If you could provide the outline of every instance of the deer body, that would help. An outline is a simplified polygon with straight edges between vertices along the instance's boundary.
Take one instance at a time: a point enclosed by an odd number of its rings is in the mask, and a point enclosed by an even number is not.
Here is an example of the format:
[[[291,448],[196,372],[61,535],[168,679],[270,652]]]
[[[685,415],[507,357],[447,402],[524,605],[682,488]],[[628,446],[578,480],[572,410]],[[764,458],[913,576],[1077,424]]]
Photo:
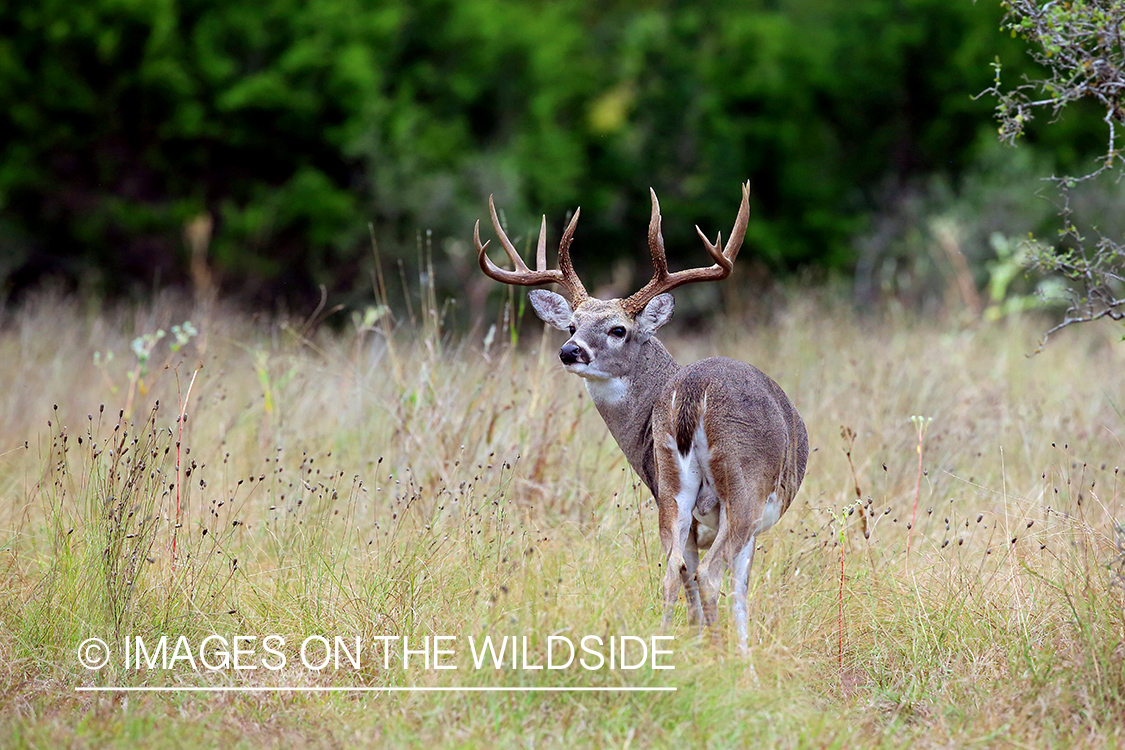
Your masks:
[[[665,622],[669,619],[681,584],[686,587],[689,607],[706,622],[715,622],[719,586],[725,565],[731,566],[733,583],[732,609],[740,645],[745,649],[747,638],[748,584],[757,536],[772,527],[788,508],[803,478],[808,456],[807,434],[802,420],[780,387],[755,367],[739,361],[718,357],[688,365],[669,381],[653,410],[653,429],[658,475],[657,501],[662,544],[668,557],[665,579]],[[700,566],[698,550],[711,548]]]
[[[578,212],[560,242],[558,271],[545,269],[545,230],[541,231],[536,272],[528,270],[503,233],[493,207],[493,224],[517,270],[505,271],[490,263],[479,240],[479,223],[475,236],[481,268],[494,279],[517,284],[560,283],[570,291],[573,305],[556,293],[535,289],[528,296],[539,318],[572,336],[559,351],[564,368],[584,379],[592,400],[629,463],[653,493],[658,505],[660,537],[666,558],[664,583],[665,625],[669,623],[682,586],[686,591],[690,619],[712,625],[717,621],[717,600],[723,571],[729,566],[733,574],[732,607],[739,644],[745,651],[748,637],[748,583],[757,535],[773,526],[790,504],[802,481],[809,451],[803,421],[779,385],[750,364],[717,356],[681,367],[653,334],[672,317],[674,302],[668,290],[683,283],[726,277],[741,243],[748,215],[747,188],[731,240],[724,251],[703,239],[716,266],[668,274],[659,227],[659,205],[653,193],[653,217],[648,235],[657,272],[644,289],[627,299],[600,300],[587,296],[570,264],[568,252]],[[700,550],[708,551],[700,564]]]

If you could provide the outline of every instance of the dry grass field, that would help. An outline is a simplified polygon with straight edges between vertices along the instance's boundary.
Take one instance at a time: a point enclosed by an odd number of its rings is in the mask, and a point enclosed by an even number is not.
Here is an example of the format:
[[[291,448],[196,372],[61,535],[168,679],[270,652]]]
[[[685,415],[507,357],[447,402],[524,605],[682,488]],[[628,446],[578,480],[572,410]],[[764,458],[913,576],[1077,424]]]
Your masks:
[[[970,328],[921,320],[859,318],[845,306],[795,297],[769,316],[720,319],[701,334],[672,326],[662,338],[681,363],[719,353],[755,363],[783,386],[807,422],[812,452],[803,489],[776,528],[760,538],[751,584],[749,660],[735,649],[729,608],[721,608],[722,643],[697,638],[680,606],[664,669],[597,668],[475,668],[468,639],[515,637],[528,648],[528,666],[543,663],[548,639],[660,635],[660,556],[654,502],[627,466],[577,379],[562,373],[555,355],[561,335],[528,323],[514,347],[509,331],[463,338],[444,334],[432,317],[394,329],[374,312],[338,332],[296,321],[252,319],[218,309],[208,315],[173,302],[109,312],[47,295],[0,316],[0,747],[353,747],[416,745],[430,747],[1122,747],[1125,743],[1125,537],[1117,527],[1125,511],[1125,346],[1113,326],[1068,329],[1031,358],[1043,320],[1020,317]],[[257,691],[87,692],[97,686],[201,688],[363,687],[676,688],[672,691]],[[336,641],[366,643],[361,660],[312,670],[297,652],[310,636],[313,667]],[[83,668],[79,646],[90,637],[104,640],[112,658],[100,669]],[[172,663],[136,664],[138,638],[153,659],[162,634]],[[221,661],[222,644],[243,649],[239,666]],[[401,639],[426,653],[399,660]],[[393,644],[386,662],[374,643]]]

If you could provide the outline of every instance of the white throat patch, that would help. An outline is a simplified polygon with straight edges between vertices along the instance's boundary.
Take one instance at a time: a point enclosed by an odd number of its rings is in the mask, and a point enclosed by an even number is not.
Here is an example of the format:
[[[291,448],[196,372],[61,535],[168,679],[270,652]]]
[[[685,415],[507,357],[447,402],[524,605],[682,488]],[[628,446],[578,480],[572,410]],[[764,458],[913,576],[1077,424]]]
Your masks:
[[[624,378],[616,377],[602,379],[586,378],[585,383],[588,392],[595,404],[612,405],[623,399],[628,393],[628,383]]]

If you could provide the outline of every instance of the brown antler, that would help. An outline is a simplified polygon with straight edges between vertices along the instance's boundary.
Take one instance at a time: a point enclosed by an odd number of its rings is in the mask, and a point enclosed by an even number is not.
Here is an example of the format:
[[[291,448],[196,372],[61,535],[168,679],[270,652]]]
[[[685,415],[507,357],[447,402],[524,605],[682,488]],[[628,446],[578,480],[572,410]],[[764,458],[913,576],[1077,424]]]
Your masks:
[[[487,257],[486,250],[489,242],[481,243],[479,235],[479,219],[474,227],[474,241],[478,254],[478,262],[483,272],[495,280],[508,284],[529,286],[551,283],[557,283],[570,293],[572,307],[576,307],[589,297],[575,271],[569,257],[569,250],[581,208],[576,210],[572,219],[562,236],[558,250],[559,269],[546,269],[546,220],[544,215],[538,241],[536,259],[537,268],[534,272],[527,267],[502,229],[494,204],[493,196],[489,196],[489,204],[493,226],[500,241],[514,267],[512,271],[499,268]]]
[[[661,220],[659,203],[654,191],[650,189],[652,204],[652,211],[649,229],[649,244],[655,271],[652,278],[643,288],[626,299],[622,305],[628,313],[635,315],[644,309],[654,297],[684,284],[701,281],[721,280],[729,276],[745,235],[749,217],[749,181],[742,186],[742,201],[729,239],[724,249],[719,249],[722,242],[720,231],[714,244],[710,243],[697,225],[696,229],[714,263],[709,267],[684,270],[669,274],[661,230]]]

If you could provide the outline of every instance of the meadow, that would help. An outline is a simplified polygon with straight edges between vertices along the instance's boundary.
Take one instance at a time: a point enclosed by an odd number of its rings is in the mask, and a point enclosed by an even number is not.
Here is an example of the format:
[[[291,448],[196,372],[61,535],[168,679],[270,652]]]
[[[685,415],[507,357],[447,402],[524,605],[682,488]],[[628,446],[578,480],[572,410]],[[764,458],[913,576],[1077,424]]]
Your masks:
[[[681,362],[719,354],[752,362],[782,384],[807,423],[812,453],[803,486],[785,517],[760,540],[751,580],[749,658],[738,655],[727,601],[721,601],[721,642],[698,638],[679,605],[667,669],[475,669],[463,644],[447,660],[453,671],[366,658],[358,668],[307,669],[292,650],[310,636],[352,639],[526,637],[535,663],[551,636],[660,636],[661,557],[654,501],[632,473],[578,380],[562,372],[555,357],[562,336],[527,319],[464,335],[446,333],[430,299],[412,323],[374,307],[336,328],[294,316],[258,317],[172,299],[113,310],[45,294],[0,314],[0,746],[14,747],[365,747],[373,746],[493,747],[1120,747],[1125,745],[1125,506],[1125,345],[1113,326],[1068,328],[1032,357],[1046,319],[1014,316],[989,324],[893,313],[863,316],[830,296],[792,293],[775,306],[729,314],[695,330],[675,321],[661,337]],[[131,666],[120,658],[125,645],[181,637],[192,647],[215,635],[255,635],[253,669]],[[285,692],[84,692],[89,687],[529,687],[676,688],[666,692]],[[115,654],[102,669],[83,668],[78,645],[96,636]],[[266,633],[285,640],[286,663],[261,661]]]

